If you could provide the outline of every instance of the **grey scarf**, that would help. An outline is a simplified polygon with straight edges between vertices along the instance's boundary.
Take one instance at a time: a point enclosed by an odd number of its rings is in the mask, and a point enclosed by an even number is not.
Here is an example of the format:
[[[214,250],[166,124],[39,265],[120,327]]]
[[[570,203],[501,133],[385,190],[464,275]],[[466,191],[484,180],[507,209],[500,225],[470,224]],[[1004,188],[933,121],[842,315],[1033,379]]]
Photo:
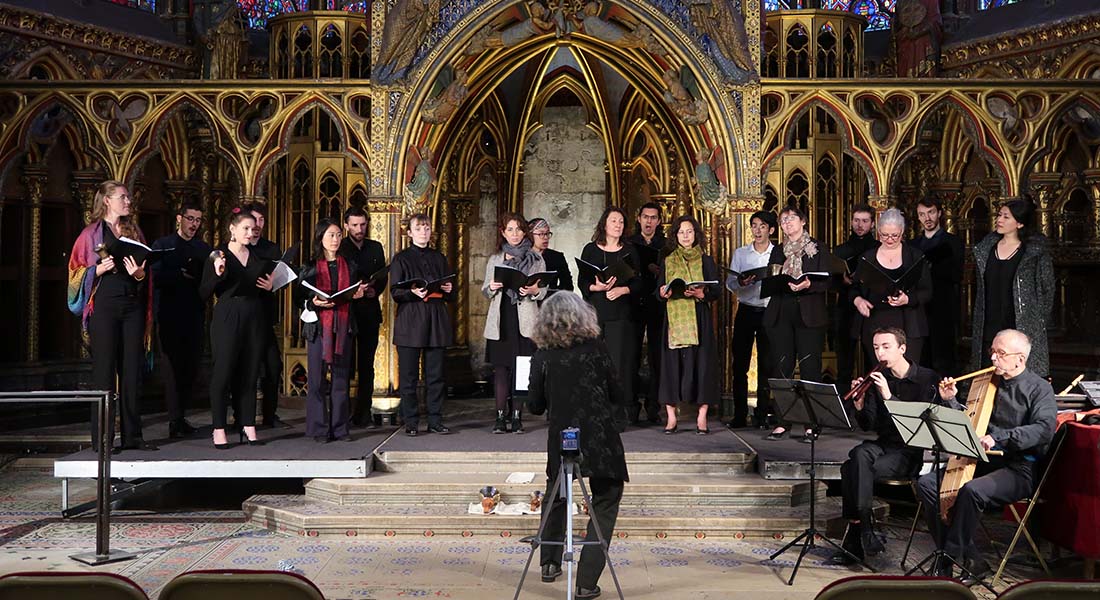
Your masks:
[[[539,254],[531,250],[532,246],[532,241],[526,238],[516,247],[506,242],[502,244],[502,252],[510,258],[506,259],[503,264],[509,267],[517,269],[528,275],[534,273],[537,264],[541,258]],[[506,292],[512,304],[518,304],[521,298],[518,291],[508,289]]]

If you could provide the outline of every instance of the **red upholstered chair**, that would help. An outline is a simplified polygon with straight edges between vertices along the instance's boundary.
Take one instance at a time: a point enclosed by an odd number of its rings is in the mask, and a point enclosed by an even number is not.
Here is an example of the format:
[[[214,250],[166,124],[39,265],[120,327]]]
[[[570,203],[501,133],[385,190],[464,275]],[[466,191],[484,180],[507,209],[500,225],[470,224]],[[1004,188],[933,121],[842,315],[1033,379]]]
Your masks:
[[[124,576],[105,572],[18,572],[0,576],[0,600],[56,600],[60,598],[78,598],[82,600],[148,600],[148,596],[138,585]]]
[[[971,589],[952,579],[931,577],[881,576],[855,576],[842,579],[829,584],[817,594],[816,600],[977,600]]]
[[[259,570],[197,570],[181,574],[170,581],[162,590],[158,600],[324,600],[324,596],[314,583],[305,577],[291,572]]]
[[[1092,580],[1031,580],[1014,585],[999,595],[997,600],[1095,600],[1100,597],[1100,581]]]

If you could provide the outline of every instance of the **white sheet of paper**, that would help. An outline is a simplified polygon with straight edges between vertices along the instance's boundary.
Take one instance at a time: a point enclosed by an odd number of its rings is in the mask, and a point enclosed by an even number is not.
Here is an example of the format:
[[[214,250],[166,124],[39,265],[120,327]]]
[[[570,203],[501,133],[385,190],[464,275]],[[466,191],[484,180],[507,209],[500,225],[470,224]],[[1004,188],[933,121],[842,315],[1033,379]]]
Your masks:
[[[279,261],[272,272],[272,292],[276,291],[284,287],[293,281],[297,279],[297,275],[286,263]]]
[[[530,375],[531,363],[532,356],[517,356],[516,360],[515,375],[516,391],[528,391]]]
[[[148,251],[153,251],[150,247],[137,240],[132,239],[125,236],[121,236],[117,239],[121,242],[129,243],[140,247]]]
[[[514,472],[509,474],[506,480],[506,483],[513,484],[525,484],[532,483],[536,477],[536,473],[520,472]]]

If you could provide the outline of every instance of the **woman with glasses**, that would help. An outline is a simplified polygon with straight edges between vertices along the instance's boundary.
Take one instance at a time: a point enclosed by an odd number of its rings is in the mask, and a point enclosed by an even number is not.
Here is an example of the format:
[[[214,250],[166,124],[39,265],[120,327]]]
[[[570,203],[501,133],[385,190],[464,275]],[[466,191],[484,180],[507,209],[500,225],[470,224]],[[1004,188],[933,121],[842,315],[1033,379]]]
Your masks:
[[[1032,348],[1027,363],[1027,368],[1042,377],[1049,375],[1049,360],[1046,327],[1053,305],[1055,288],[1052,262],[1046,238],[1032,229],[1034,206],[1026,200],[1014,200],[1000,207],[995,222],[995,230],[974,247],[976,291],[972,322],[972,367],[976,369],[990,365],[989,349],[997,332],[1007,329],[1019,329],[1030,339]]]
[[[494,367],[494,394],[496,405],[496,419],[492,433],[524,433],[521,417],[521,404],[513,402],[516,360],[521,356],[532,357],[536,348],[530,338],[538,313],[538,301],[545,298],[548,288],[539,288],[537,284],[516,289],[505,289],[503,283],[495,280],[495,270],[500,266],[516,269],[527,275],[547,271],[542,255],[533,250],[526,219],[515,213],[504,213],[499,220],[499,237],[496,252],[487,260],[482,291],[490,301],[484,331],[486,341],[486,360]]]
[[[555,272],[559,275],[549,286],[551,294],[556,291],[574,291],[574,284],[572,274],[564,254],[548,247],[553,235],[550,225],[545,218],[532,218],[528,224],[532,243],[532,250],[540,254],[546,264],[546,270]]]
[[[911,364],[919,362],[924,341],[928,334],[928,325],[924,306],[930,302],[932,297],[932,282],[929,266],[926,261],[920,264],[921,273],[917,282],[909,291],[901,290],[894,294],[873,291],[866,282],[855,281],[849,292],[849,299],[857,311],[852,322],[851,337],[861,339],[865,357],[872,359],[875,355],[873,347],[873,339],[875,330],[895,328],[904,332],[907,339],[905,357]],[[915,247],[904,243],[905,217],[897,208],[889,208],[879,218],[877,224],[879,247],[865,252],[859,260],[868,262],[893,280],[898,280],[923,258],[923,254]]]
[[[763,319],[770,345],[775,376],[781,378],[793,378],[797,365],[800,379],[820,382],[822,373],[821,360],[828,320],[826,312],[826,293],[830,286],[827,279],[801,277],[804,273],[827,272],[830,260],[828,248],[808,235],[805,215],[795,206],[791,205],[780,211],[779,222],[784,235],[783,243],[773,248],[769,263],[770,270],[801,280],[796,283],[790,282],[777,294],[762,286],[762,297],[771,293]],[[789,423],[780,423],[765,439],[778,441],[787,435]],[[802,441],[812,441],[809,429]]]
[[[92,390],[115,390],[116,376],[119,383],[118,405],[121,416],[121,449],[154,450],[159,448],[143,440],[140,410],[140,392],[142,371],[146,356],[152,350],[152,288],[144,259],[138,262],[132,252],[127,251],[124,237],[145,244],[145,239],[136,222],[131,198],[125,185],[117,181],[104,181],[96,192],[90,222],[79,235],[73,247],[68,266],[67,306],[71,312],[82,317],[82,328],[89,341],[92,360]],[[99,444],[97,411],[92,407],[92,439]],[[113,418],[107,429],[113,434]]]

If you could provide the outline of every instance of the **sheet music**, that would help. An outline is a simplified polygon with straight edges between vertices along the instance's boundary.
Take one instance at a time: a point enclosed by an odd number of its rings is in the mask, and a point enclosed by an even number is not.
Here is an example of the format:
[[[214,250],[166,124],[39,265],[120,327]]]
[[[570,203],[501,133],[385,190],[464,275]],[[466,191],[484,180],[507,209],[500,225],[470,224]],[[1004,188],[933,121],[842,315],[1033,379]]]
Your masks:
[[[139,241],[129,238],[125,236],[121,236],[117,239],[121,242],[132,244],[140,247],[149,252],[152,252],[152,249],[148,246]]]
[[[531,363],[532,356],[517,356],[515,370],[515,385],[517,391],[528,391],[530,375]]]
[[[271,274],[272,282],[272,292],[276,291],[284,287],[293,281],[297,279],[297,274],[284,262],[278,261]]]

